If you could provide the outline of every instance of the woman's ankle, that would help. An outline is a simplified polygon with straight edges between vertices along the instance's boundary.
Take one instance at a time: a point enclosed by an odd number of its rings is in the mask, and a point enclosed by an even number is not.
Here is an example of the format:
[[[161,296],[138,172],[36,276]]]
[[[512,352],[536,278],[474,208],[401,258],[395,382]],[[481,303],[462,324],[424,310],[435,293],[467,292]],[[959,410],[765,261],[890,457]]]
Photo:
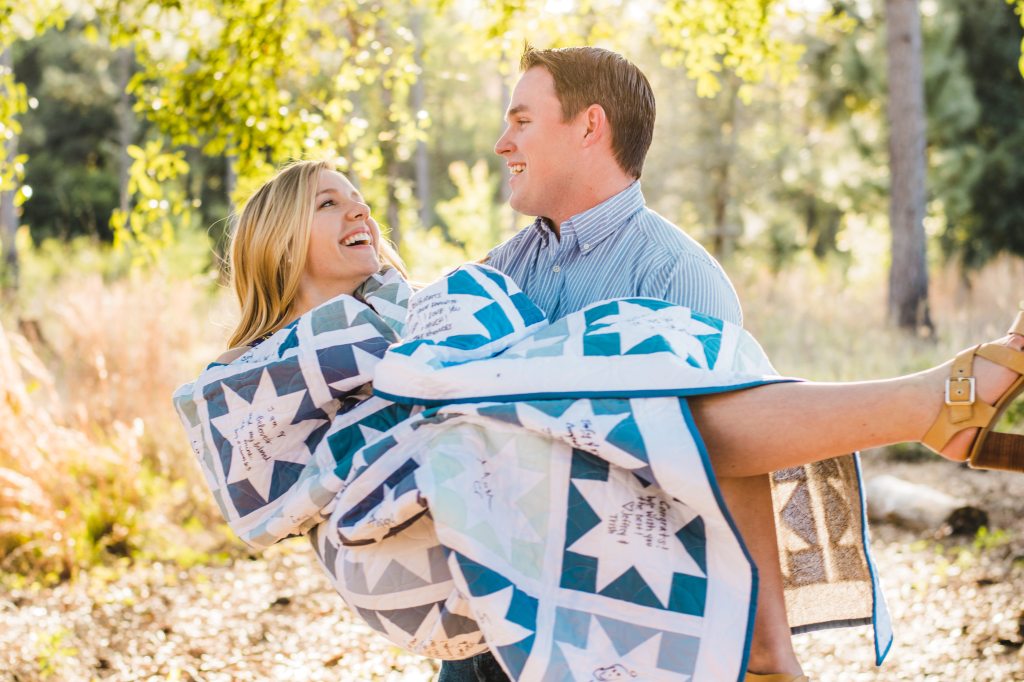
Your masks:
[[[1017,377],[1016,373],[1005,367],[981,357],[975,357],[972,368],[972,395],[975,400],[991,405],[997,401]],[[967,428],[955,434],[938,454],[957,463],[966,460],[979,429],[975,428]],[[935,404],[934,414],[937,418],[946,400],[946,383],[950,376],[949,372],[952,362],[948,362],[943,365],[927,372],[925,374],[937,373],[937,377],[940,381],[932,391],[930,402]],[[1012,334],[993,342],[1019,350],[1024,349],[1024,336]]]

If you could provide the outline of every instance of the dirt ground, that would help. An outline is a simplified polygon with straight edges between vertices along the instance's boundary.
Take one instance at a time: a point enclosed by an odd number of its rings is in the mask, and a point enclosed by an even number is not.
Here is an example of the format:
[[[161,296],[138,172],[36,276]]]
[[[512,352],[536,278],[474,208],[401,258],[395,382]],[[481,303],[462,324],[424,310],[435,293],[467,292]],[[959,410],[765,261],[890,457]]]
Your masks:
[[[186,570],[156,563],[98,572],[78,582],[45,590],[0,592],[0,681],[158,680],[215,682],[240,680],[422,681],[436,676],[436,663],[401,651],[380,638],[339,602],[302,541],[292,541],[257,559],[236,561],[226,566],[201,566]],[[808,674],[817,682],[915,680],[931,681],[1024,681],[1024,476],[963,470],[938,462],[907,464],[866,457],[865,477],[887,472],[965,498],[987,508],[993,532],[982,538],[929,537],[888,524],[872,525],[873,549],[895,624],[896,641],[883,667],[875,668],[869,628],[834,630],[797,636],[796,647]]]

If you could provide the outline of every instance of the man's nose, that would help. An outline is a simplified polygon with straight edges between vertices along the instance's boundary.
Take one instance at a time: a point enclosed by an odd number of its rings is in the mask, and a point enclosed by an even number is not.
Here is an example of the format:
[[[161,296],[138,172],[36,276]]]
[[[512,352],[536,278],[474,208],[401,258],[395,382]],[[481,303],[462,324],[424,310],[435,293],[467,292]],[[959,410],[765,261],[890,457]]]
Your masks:
[[[512,145],[509,139],[509,134],[510,128],[506,128],[496,143],[494,148],[495,154],[502,155],[512,151]]]

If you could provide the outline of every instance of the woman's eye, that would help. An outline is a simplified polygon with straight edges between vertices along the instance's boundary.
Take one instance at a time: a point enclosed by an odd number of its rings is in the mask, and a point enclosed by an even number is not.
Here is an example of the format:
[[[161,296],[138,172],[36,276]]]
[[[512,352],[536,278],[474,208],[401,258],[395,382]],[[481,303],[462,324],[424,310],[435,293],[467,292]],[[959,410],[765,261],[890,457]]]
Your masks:
[[[328,199],[324,201],[319,205],[319,208],[325,208],[330,206],[335,205],[335,203],[333,199]]]

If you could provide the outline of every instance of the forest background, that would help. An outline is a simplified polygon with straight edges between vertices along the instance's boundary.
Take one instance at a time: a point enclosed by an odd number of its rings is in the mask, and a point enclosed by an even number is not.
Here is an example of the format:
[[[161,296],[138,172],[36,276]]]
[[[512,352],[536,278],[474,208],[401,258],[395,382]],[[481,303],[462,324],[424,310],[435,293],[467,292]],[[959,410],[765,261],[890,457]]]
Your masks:
[[[648,203],[721,258],[739,291],[748,324],[783,373],[827,380],[875,377],[923,368],[973,341],[1000,334],[1024,293],[1024,92],[1021,5],[1003,0],[478,0],[360,1],[288,0],[0,0],[0,286],[0,574],[4,590],[45,591],[113,567],[227,565],[247,555],[220,524],[170,405],[170,393],[222,350],[235,312],[225,285],[223,257],[233,209],[280,164],[295,158],[330,157],[357,183],[418,280],[430,280],[446,268],[478,257],[529,221],[508,208],[505,164],[493,151],[525,41],[543,48],[593,43],[623,52],[646,72],[658,97],[658,122],[641,183]],[[42,677],[69,656],[62,634],[39,630],[27,655]],[[915,448],[902,448],[895,456],[915,459]]]

